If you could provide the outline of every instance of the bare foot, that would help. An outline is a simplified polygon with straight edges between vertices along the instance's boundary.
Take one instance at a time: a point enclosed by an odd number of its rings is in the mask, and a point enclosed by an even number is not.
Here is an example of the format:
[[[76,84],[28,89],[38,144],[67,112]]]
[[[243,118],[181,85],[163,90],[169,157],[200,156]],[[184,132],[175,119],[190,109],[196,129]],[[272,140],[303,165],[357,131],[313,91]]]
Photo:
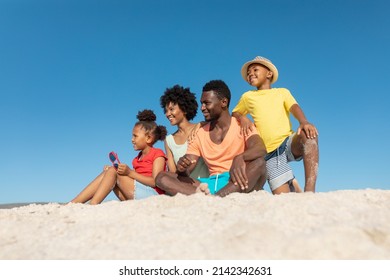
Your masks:
[[[208,187],[208,184],[206,183],[201,183],[198,187],[197,185],[196,192],[196,193],[200,193],[200,192],[205,194],[206,195],[210,195],[210,191]]]

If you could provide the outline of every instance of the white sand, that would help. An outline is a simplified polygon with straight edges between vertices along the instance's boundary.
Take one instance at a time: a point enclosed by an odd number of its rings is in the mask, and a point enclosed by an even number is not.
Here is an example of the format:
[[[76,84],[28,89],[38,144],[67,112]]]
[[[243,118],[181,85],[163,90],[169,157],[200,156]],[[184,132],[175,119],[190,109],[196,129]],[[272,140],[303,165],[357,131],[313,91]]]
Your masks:
[[[42,205],[30,205],[17,208],[0,210],[0,259],[204,259],[390,259],[390,190],[369,190],[369,189],[318,193],[290,194],[274,196],[264,191],[248,194],[233,194],[225,198],[207,197],[200,194],[189,196],[178,195],[174,197],[159,196],[140,201],[132,201],[122,202],[112,201],[95,206],[77,204],[69,205],[50,204]]]

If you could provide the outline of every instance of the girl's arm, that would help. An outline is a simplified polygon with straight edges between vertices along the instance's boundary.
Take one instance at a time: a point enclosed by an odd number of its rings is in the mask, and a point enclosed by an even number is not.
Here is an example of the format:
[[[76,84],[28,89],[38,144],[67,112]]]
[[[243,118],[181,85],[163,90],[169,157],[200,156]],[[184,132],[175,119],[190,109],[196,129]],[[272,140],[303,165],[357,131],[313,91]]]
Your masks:
[[[297,130],[297,134],[299,135],[303,131],[305,134],[307,138],[311,138],[312,139],[317,137],[318,133],[317,129],[313,124],[309,123],[305,116],[303,111],[298,104],[295,104],[291,106],[290,111],[294,117],[298,120],[299,124],[300,124]]]
[[[153,162],[152,176],[148,176],[142,175],[133,170],[130,170],[130,173],[126,175],[132,178],[141,183],[150,187],[155,187],[155,178],[157,174],[164,170],[165,162],[165,158],[163,157],[157,157]]]
[[[165,150],[167,158],[167,162],[168,170],[171,172],[176,172],[176,165],[174,161],[173,153],[172,152],[168,146],[167,141],[166,143],[166,139],[164,142]]]

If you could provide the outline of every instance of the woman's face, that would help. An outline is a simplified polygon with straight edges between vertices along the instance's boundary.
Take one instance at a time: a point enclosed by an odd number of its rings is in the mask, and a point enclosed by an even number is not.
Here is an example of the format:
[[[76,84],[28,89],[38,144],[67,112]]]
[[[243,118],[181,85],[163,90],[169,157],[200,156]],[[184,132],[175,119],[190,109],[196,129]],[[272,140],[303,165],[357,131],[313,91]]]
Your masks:
[[[177,125],[181,123],[186,117],[183,111],[179,108],[178,104],[174,104],[171,102],[167,104],[165,108],[165,114],[171,125]]]

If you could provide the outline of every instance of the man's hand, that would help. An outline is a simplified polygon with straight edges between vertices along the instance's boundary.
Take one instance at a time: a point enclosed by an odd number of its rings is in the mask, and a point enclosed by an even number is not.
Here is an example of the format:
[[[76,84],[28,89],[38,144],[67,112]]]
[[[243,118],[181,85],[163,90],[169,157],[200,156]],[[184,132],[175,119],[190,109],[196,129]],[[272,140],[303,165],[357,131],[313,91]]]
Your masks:
[[[244,160],[243,155],[237,155],[233,160],[232,165],[229,172],[230,172],[230,177],[233,183],[241,188],[241,190],[244,190],[248,188],[248,179],[246,173],[246,165]]]
[[[177,171],[180,173],[185,173],[190,166],[195,163],[196,163],[196,160],[192,160],[186,155],[184,155],[184,156],[180,158],[177,164]]]

